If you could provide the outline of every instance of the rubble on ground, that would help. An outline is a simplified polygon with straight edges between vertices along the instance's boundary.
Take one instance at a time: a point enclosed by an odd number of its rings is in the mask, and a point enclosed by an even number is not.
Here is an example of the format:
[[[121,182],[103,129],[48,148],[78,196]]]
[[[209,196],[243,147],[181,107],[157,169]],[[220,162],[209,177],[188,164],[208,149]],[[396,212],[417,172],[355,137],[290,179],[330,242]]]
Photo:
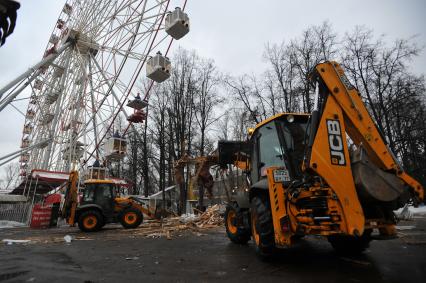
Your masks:
[[[125,237],[136,238],[140,237],[151,238],[164,238],[170,240],[174,238],[183,236],[187,232],[191,233],[197,236],[203,236],[208,229],[212,229],[220,227],[224,227],[224,222],[219,205],[214,205],[207,208],[205,212],[201,212],[198,214],[188,214],[177,217],[164,218],[161,220],[146,220],[137,229],[124,229],[120,226],[114,227],[112,224],[111,227],[99,232],[91,233],[85,233],[80,231],[75,227],[66,227],[38,230],[40,232],[23,239],[31,244],[42,243],[64,243],[71,244],[75,241],[90,240],[96,240],[100,237],[103,239],[109,239],[114,240],[118,238]],[[11,235],[13,235],[13,231],[10,231]]]
[[[198,215],[194,214],[185,214],[179,217],[166,218],[161,221],[157,221],[149,223],[147,227],[142,227],[134,231],[138,235],[143,235],[150,238],[157,238],[164,237],[170,240],[180,232],[185,231],[190,231],[199,236],[203,235],[200,231],[204,230],[223,226],[224,221],[222,216],[220,214],[220,209],[219,205],[214,205],[207,208],[206,211]]]
[[[219,205],[213,205],[215,206],[208,207],[205,212],[202,212],[202,213],[198,215],[192,214],[185,214],[180,217],[180,222],[182,222],[186,224],[187,225],[192,225],[198,228],[211,228],[219,226],[223,224],[223,218],[220,214],[220,210]]]

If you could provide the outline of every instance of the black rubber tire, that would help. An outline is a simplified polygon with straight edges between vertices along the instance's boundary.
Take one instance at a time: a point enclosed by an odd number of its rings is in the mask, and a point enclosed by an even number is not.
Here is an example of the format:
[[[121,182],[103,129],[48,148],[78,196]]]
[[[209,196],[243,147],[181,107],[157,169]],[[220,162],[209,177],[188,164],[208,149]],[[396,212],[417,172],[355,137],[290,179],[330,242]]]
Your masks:
[[[266,196],[259,195],[252,198],[251,202],[252,236],[256,246],[256,250],[259,256],[264,259],[274,254],[275,250],[275,244],[274,231],[271,210],[269,201]],[[255,228],[259,237],[259,243],[256,243],[255,236],[255,232]]]
[[[294,241],[298,241],[303,239],[306,235],[293,235],[292,238]]]
[[[237,226],[237,230],[234,232],[229,230],[228,218],[230,214],[235,213],[236,218],[240,218],[240,222],[244,223],[243,219],[242,219],[244,216],[242,211],[238,204],[234,202],[227,204],[224,218],[226,231],[228,237],[233,243],[240,244],[247,244],[251,237],[251,234],[250,227],[244,227],[244,224],[240,225],[234,224]]]
[[[86,210],[88,211],[83,211],[80,215],[78,219],[78,226],[81,231],[86,232],[94,232],[98,231],[102,228],[104,221],[102,214],[97,210]],[[84,225],[84,222],[85,218],[89,217],[92,216],[96,218],[97,220],[96,224],[93,228],[89,228]]]
[[[127,208],[120,214],[119,219],[120,224],[126,229],[133,229],[138,227],[143,221],[143,215],[141,211],[135,208]],[[127,213],[134,213],[136,216],[136,220],[134,223],[130,224],[125,221],[125,218]]]
[[[100,226],[100,229],[102,229],[107,223],[104,218]]]
[[[346,235],[333,235],[328,237],[328,240],[337,253],[343,255],[358,255],[364,252],[368,248],[370,243],[372,239],[371,236],[371,231],[365,231],[363,235],[359,237]]]

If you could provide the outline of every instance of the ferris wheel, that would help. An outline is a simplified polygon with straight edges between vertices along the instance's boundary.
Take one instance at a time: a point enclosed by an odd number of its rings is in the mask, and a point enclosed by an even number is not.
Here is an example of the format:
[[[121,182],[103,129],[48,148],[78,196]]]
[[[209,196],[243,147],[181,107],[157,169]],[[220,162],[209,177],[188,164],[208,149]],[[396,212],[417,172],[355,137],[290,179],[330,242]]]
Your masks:
[[[2,158],[10,160],[19,157],[21,171],[20,175],[24,177],[33,169],[67,172],[94,159],[99,160],[101,156],[114,160],[120,160],[125,154],[125,137],[120,133],[114,133],[114,123],[118,116],[123,115],[132,127],[146,119],[143,109],[148,105],[146,100],[148,93],[139,98],[135,86],[142,79],[144,67],[147,76],[153,82],[162,82],[170,76],[171,63],[166,56],[173,40],[182,38],[189,30],[189,18],[183,11],[187,1],[155,0],[102,0],[67,0],[56,22],[46,47],[42,60],[25,73],[0,90],[0,112],[22,92],[30,92],[22,133],[21,149]],[[170,10],[171,5],[179,6],[183,7]],[[166,49],[165,54],[157,53],[160,49]]]

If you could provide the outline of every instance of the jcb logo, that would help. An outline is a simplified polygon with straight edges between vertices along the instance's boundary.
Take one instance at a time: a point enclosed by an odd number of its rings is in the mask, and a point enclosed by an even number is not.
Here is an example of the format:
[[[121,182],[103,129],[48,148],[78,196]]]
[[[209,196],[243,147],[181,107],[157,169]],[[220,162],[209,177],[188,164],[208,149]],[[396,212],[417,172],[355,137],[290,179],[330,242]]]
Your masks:
[[[344,152],[343,137],[342,139],[341,129],[340,125],[339,120],[326,120],[328,134],[328,138],[331,158],[331,163],[334,165],[338,165],[345,166],[346,164]]]

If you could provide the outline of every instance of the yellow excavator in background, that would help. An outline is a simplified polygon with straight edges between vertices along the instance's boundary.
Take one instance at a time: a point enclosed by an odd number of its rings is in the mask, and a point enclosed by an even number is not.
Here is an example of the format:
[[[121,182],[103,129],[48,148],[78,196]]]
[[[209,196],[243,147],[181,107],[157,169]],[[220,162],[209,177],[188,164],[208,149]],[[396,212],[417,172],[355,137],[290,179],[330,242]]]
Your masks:
[[[332,246],[340,253],[359,253],[366,249],[373,238],[372,233],[374,229],[380,231],[380,239],[395,235],[396,220],[393,211],[410,202],[416,205],[424,199],[424,190],[422,185],[406,173],[386,143],[371,117],[357,90],[351,85],[340,65],[335,62],[326,62],[316,66],[311,76],[313,84],[316,86],[315,109],[311,114],[282,113],[265,120],[249,131],[249,140],[241,142],[220,141],[218,146],[219,156],[219,163],[223,166],[234,164],[246,169],[249,190],[236,195],[226,208],[225,221],[227,235],[234,243],[245,243],[253,238],[259,254],[265,256],[272,254],[275,249],[291,246],[297,238],[307,235],[321,235],[327,237]]]
[[[132,228],[136,228],[143,222],[143,214],[154,219],[154,214],[140,201],[134,197],[121,197],[119,187],[112,180],[106,179],[89,179],[84,182],[84,189],[81,201],[78,200],[78,189],[79,175],[77,171],[71,171],[66,187],[65,200],[61,212],[62,218],[66,219],[68,224],[74,226],[76,222],[81,231],[92,232],[100,230],[106,223],[115,223],[119,222],[123,227],[128,229]]]

